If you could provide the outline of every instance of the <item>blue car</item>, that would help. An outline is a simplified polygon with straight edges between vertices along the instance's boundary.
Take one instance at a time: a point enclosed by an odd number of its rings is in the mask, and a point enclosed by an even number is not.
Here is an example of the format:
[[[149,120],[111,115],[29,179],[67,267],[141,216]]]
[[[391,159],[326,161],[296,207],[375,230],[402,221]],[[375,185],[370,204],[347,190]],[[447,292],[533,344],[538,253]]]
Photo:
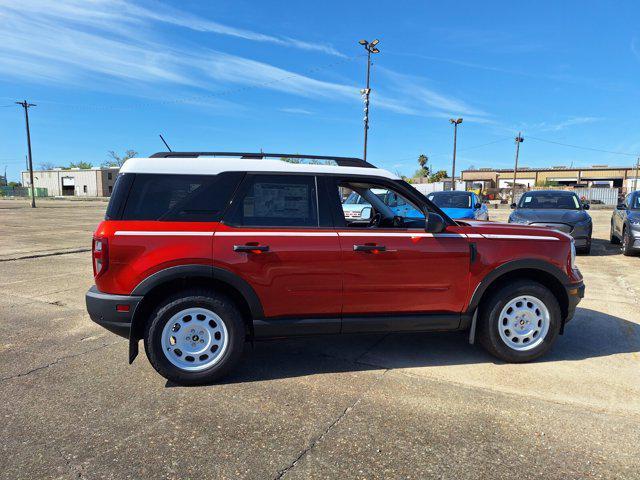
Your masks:
[[[427,198],[437,205],[441,209],[452,219],[464,219],[489,221],[488,209],[486,205],[482,203],[476,194],[472,192],[460,191],[443,191],[441,192],[435,192],[427,194]]]

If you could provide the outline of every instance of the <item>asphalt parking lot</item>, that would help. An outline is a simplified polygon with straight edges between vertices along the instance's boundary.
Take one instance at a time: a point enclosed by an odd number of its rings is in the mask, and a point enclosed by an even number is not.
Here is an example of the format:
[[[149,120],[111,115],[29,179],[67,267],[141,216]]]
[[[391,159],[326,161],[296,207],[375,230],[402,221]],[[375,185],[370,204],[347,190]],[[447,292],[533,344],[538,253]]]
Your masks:
[[[127,363],[127,342],[91,323],[84,309],[84,294],[91,284],[90,235],[103,214],[106,203],[44,201],[33,211],[24,201],[0,200],[0,401],[4,408],[0,431],[0,479],[59,478],[249,478],[253,479],[364,478],[529,479],[640,478],[640,257],[624,257],[608,243],[610,210],[591,210],[595,225],[592,255],[577,258],[587,286],[586,297],[549,356],[534,364],[504,365],[466,342],[465,334],[414,334],[329,337],[258,343],[248,347],[239,370],[219,385],[190,388],[173,386],[156,374],[142,353],[131,367]],[[506,219],[508,210],[490,211],[492,220]]]

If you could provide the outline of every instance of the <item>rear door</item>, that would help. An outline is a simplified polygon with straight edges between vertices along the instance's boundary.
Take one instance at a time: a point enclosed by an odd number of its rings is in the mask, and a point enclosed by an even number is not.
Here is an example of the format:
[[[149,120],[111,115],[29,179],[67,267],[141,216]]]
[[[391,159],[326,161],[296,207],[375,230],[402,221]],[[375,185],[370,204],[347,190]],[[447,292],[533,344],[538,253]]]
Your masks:
[[[314,175],[279,174],[256,174],[247,174],[237,192],[231,206],[214,238],[214,266],[228,270],[245,280],[255,291],[262,305],[265,317],[271,319],[288,317],[301,319],[316,318],[323,332],[339,332],[342,297],[342,284],[339,240],[331,222],[326,204],[318,203],[318,181]]]
[[[413,217],[404,219],[405,225],[393,225],[393,220],[387,219],[378,226],[346,221],[341,211],[336,214],[338,221],[342,218],[342,226],[338,228],[343,262],[343,331],[349,331],[348,316],[360,315],[454,313],[460,313],[467,298],[470,251],[468,241],[464,235],[456,232],[454,227],[438,234],[425,233],[424,218]],[[385,189],[388,194],[382,198],[392,198],[397,202],[408,205],[408,212],[417,212],[421,209],[405,196],[402,191],[393,187],[394,183],[343,177],[334,179],[329,187],[329,195],[337,200],[339,189],[352,189],[362,193],[376,189]],[[374,214],[378,213],[374,203]]]

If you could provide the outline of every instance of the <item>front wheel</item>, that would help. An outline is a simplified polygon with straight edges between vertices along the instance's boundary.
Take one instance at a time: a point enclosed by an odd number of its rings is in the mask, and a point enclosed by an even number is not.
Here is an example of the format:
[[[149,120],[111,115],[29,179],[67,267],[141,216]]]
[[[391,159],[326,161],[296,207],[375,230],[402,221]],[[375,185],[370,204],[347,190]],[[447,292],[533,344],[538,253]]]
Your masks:
[[[613,244],[620,244],[620,239],[615,235],[614,230],[614,226],[612,221],[611,225],[610,234],[610,243]]]
[[[209,290],[195,289],[179,293],[160,304],[152,314],[147,324],[144,337],[145,348],[148,359],[157,372],[170,381],[185,385],[195,385],[213,382],[229,372],[240,358],[244,346],[245,334],[244,322],[236,306],[228,297]]]
[[[631,236],[628,228],[625,227],[623,230],[621,246],[621,251],[623,255],[627,256],[631,256],[633,253],[631,245],[632,243]]]
[[[577,253],[585,255],[589,255],[591,251],[591,248],[592,240],[590,236],[587,240],[586,245],[577,249]]]
[[[557,299],[549,289],[536,281],[521,280],[504,285],[491,295],[481,306],[478,329],[478,340],[489,353],[506,362],[517,363],[531,361],[547,352],[557,337],[561,323],[561,312]]]

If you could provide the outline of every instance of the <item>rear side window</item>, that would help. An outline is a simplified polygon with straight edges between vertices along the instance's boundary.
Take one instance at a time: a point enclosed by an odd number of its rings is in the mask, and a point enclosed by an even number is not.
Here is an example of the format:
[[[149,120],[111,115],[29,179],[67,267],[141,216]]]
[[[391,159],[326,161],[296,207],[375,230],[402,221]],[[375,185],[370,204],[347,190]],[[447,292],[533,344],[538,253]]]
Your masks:
[[[241,172],[227,172],[217,175],[174,175],[152,174],[136,174],[132,182],[122,214],[121,220],[142,220],[204,222],[219,221],[235,190],[243,175]]]
[[[318,227],[317,193],[316,180],[314,176],[299,175],[249,175],[246,179],[234,201],[235,207],[227,223],[238,226],[289,227]]]
[[[105,220],[114,220],[120,218],[132,183],[135,176],[134,174],[121,174],[117,176],[106,211]]]

